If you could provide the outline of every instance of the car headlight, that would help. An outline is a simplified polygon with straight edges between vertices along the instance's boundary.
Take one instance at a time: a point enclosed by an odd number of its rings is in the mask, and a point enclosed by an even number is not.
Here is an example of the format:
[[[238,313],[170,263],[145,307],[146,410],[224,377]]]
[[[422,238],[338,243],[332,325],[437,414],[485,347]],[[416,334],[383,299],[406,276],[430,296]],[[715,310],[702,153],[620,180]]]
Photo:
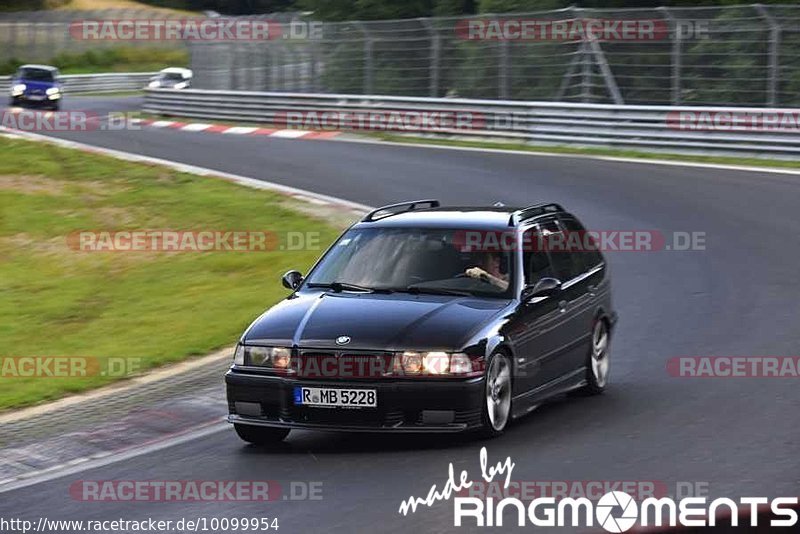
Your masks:
[[[421,352],[407,351],[395,356],[394,373],[400,375],[413,376],[428,375],[448,377],[462,377],[477,376],[482,373],[481,358],[474,359],[463,353],[450,353],[439,351]]]
[[[47,95],[49,99],[54,100],[60,98],[60,89],[56,87],[51,87],[46,90],[46,95]]]
[[[234,364],[241,365],[270,368],[278,370],[289,370],[291,365],[291,349],[284,347],[276,347],[254,346],[238,345],[234,357]]]
[[[468,355],[460,353],[450,355],[450,373],[455,375],[470,374],[476,371],[480,371],[480,365],[473,365],[473,361]]]
[[[156,88],[160,87],[160,82],[158,81],[151,81],[148,85],[149,88]]]
[[[416,352],[404,352],[400,357],[401,367],[401,371],[407,374],[420,374],[423,368],[423,358],[421,354]]]
[[[15,96],[19,96],[23,94],[26,89],[26,85],[24,84],[17,84],[12,87],[12,95]]]

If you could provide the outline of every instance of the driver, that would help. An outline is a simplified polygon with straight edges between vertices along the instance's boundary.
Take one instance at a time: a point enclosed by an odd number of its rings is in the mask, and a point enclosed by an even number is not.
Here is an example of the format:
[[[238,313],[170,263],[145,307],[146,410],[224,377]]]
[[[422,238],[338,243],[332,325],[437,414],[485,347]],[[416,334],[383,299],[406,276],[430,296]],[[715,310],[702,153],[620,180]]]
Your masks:
[[[475,266],[467,269],[465,273],[468,277],[485,281],[498,288],[502,291],[507,290],[509,283],[508,278],[508,274],[503,274],[500,269],[501,265],[501,259],[500,254],[494,252],[490,252],[482,255],[482,266]]]

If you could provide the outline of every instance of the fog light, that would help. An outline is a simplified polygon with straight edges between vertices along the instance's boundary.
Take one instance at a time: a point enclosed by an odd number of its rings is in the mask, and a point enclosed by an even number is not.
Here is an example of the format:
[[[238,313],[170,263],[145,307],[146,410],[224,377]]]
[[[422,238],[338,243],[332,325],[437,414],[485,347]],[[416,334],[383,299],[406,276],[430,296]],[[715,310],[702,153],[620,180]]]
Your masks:
[[[236,413],[240,415],[250,416],[254,416],[258,417],[262,415],[262,408],[260,403],[252,402],[235,401],[234,405]]]

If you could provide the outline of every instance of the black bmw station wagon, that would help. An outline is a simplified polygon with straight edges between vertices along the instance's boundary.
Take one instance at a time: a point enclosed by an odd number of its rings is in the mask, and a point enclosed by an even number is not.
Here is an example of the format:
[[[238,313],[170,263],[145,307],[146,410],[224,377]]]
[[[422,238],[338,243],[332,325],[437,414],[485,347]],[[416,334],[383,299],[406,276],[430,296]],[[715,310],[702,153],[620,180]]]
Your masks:
[[[609,372],[609,342],[617,317],[612,306],[609,276],[605,260],[595,246],[574,246],[575,242],[592,243],[579,220],[557,204],[542,204],[520,209],[504,207],[442,207],[437,200],[420,200],[378,208],[353,225],[332,245],[305,277],[299,271],[287,271],[282,282],[293,293],[252,322],[238,342],[233,363],[225,377],[230,421],[243,441],[260,444],[283,440],[292,429],[388,432],[443,432],[476,431],[489,436],[501,434],[511,419],[527,414],[550,396],[572,391],[598,394],[607,387]]]

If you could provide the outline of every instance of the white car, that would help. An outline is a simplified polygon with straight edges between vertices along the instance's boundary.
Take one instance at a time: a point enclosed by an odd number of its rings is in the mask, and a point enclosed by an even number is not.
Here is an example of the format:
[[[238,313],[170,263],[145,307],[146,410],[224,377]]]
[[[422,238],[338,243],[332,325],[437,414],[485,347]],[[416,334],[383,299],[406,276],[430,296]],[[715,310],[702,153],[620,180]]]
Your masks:
[[[167,68],[160,71],[157,76],[153,77],[149,83],[148,88],[184,89],[190,87],[193,74],[192,69],[182,68]]]

